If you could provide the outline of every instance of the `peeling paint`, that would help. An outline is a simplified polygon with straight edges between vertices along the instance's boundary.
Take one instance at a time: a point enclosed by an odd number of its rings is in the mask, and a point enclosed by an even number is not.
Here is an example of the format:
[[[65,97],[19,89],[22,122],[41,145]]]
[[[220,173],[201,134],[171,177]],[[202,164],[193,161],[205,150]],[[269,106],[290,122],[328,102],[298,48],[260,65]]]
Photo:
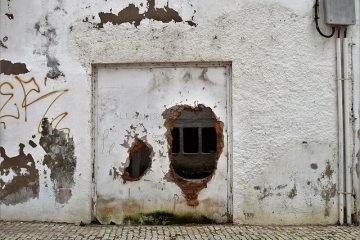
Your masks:
[[[41,137],[39,143],[46,153],[43,160],[43,165],[45,165],[51,170],[50,177],[54,184],[54,190],[55,194],[56,202],[63,204],[68,202],[71,197],[71,189],[74,184],[74,174],[76,166],[76,159],[74,151],[74,143],[73,138],[69,138],[65,132],[52,128],[51,123],[49,123],[48,119],[44,118],[42,122],[42,128]]]
[[[7,19],[13,20],[14,19],[14,15],[11,13],[6,13],[5,15],[9,18]]]
[[[168,6],[168,4],[162,8],[155,8],[155,0],[147,0],[147,11],[141,14],[139,8],[133,4],[129,4],[126,8],[122,9],[117,15],[113,14],[111,10],[107,13],[103,12],[98,13],[101,22],[97,24],[98,28],[103,28],[103,25],[110,22],[114,25],[118,25],[126,23],[134,24],[135,28],[139,26],[142,20],[148,19],[165,23],[173,22],[177,23],[179,22],[183,22],[182,18],[178,12]],[[185,21],[188,25],[196,28],[197,24],[193,22],[193,18],[192,16],[192,20]]]
[[[12,63],[11,61],[5,60],[0,60],[0,74],[2,73],[6,75],[12,75],[10,74],[16,75],[28,73],[29,71],[27,68],[26,64],[24,63],[16,62],[18,63]]]
[[[25,146],[24,144],[19,144],[19,155],[12,157],[8,157],[3,147],[0,147],[0,155],[3,159],[0,165],[0,203],[8,205],[14,205],[20,203],[22,203],[34,198],[37,198],[39,194],[39,174],[37,168],[36,170],[35,162],[31,154],[25,154],[24,150]]]

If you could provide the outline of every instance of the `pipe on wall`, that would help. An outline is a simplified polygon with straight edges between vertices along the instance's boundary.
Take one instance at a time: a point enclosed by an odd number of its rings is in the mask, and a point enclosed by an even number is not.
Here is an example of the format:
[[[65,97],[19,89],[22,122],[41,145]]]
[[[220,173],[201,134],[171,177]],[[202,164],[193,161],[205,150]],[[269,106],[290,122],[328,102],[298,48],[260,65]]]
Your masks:
[[[344,123],[344,136],[345,146],[344,153],[345,159],[344,163],[345,171],[345,186],[346,196],[345,194],[346,202],[346,223],[351,225],[352,221],[351,219],[352,209],[352,182],[351,171],[352,167],[351,146],[351,129],[350,120],[351,122],[350,115],[350,91],[349,66],[349,43],[347,38],[344,38],[343,41],[343,80],[344,78],[343,85],[343,89]]]
[[[337,94],[338,116],[338,148],[339,170],[338,172],[339,176],[339,184],[338,188],[339,194],[339,222],[342,226],[344,223],[344,160],[343,155],[344,151],[343,132],[343,103],[342,99],[343,97],[342,93],[343,89],[342,84],[342,58],[341,43],[341,39],[337,37],[336,42],[336,63],[337,85]]]

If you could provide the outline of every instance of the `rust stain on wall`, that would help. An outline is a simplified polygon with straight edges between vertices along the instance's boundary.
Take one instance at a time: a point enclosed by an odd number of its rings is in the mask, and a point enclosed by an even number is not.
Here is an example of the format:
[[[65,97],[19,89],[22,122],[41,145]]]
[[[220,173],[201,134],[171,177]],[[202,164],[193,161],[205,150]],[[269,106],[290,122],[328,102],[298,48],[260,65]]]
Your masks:
[[[155,0],[147,0],[147,9],[144,13],[140,13],[139,8],[133,4],[129,4],[126,8],[122,9],[118,14],[114,14],[111,12],[107,13],[103,12],[98,13],[101,21],[97,24],[98,28],[103,28],[103,25],[109,22],[114,25],[118,25],[126,23],[134,24],[135,27],[139,26],[142,20],[147,19],[158,21],[165,23],[170,23],[168,22],[174,21],[175,23],[179,22],[183,22],[183,20],[179,13],[167,5],[162,8],[155,8]],[[193,16],[191,21],[184,21],[189,25],[195,27],[197,25],[193,21]]]
[[[74,174],[76,166],[76,159],[74,151],[75,150],[73,138],[69,138],[65,132],[55,129],[53,129],[47,118],[44,118],[42,122],[42,128],[41,137],[39,143],[44,150],[47,154],[44,156],[43,165],[46,165],[51,171],[50,177],[54,184],[54,187],[56,202],[63,204],[68,202],[72,195],[71,189],[74,184]]]
[[[31,154],[25,154],[24,150],[25,146],[22,142],[19,146],[19,155],[12,157],[8,157],[3,147],[0,147],[0,155],[3,159],[0,165],[0,203],[3,203],[7,205],[13,205],[25,202],[33,198],[37,198],[39,193],[39,174],[37,168],[36,170],[35,162]]]
[[[167,179],[176,183],[181,189],[187,201],[187,205],[192,206],[199,206],[198,196],[201,190],[207,187],[207,183],[211,180],[216,170],[216,165],[219,158],[223,150],[224,143],[223,128],[223,123],[218,120],[214,112],[209,108],[211,111],[211,116],[214,121],[214,127],[216,131],[217,141],[215,157],[215,168],[212,173],[212,174],[204,178],[194,180],[186,179],[178,175],[174,169],[174,162],[172,150],[172,140],[173,142],[172,133],[176,120],[180,117],[183,112],[190,112],[195,114],[199,114],[206,109],[208,108],[201,104],[199,106],[193,107],[186,105],[178,105],[170,108],[164,111],[162,115],[165,120],[165,124],[164,124],[167,129],[167,133],[166,134],[168,142],[168,151],[170,163],[169,169],[170,168],[169,172],[166,177]]]
[[[18,62],[19,63],[12,63],[11,61],[5,60],[0,60],[0,74],[2,73],[6,75],[12,75],[10,74],[16,75],[28,73],[29,71],[26,66],[26,64]]]

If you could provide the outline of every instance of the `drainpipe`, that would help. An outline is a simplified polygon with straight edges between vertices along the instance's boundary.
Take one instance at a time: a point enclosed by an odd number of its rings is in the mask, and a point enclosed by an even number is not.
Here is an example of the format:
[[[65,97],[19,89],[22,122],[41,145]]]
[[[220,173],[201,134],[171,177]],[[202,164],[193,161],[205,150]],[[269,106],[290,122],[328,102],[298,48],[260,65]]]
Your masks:
[[[352,155],[353,153],[352,177],[353,175],[352,181],[353,185],[352,185],[354,196],[356,196],[353,207],[353,211],[355,214],[351,222],[359,222],[359,218],[360,216],[359,212],[360,200],[360,173],[359,175],[360,165],[359,157],[360,141],[359,137],[360,129],[360,121],[359,117],[360,105],[360,49],[360,14],[360,1],[356,1],[355,11],[357,14],[356,19],[357,25],[352,28],[352,43],[348,46],[351,46],[350,53],[352,53],[351,60],[351,64],[353,84],[352,101],[353,107],[353,150]]]
[[[342,91],[343,87],[342,86],[342,61],[341,42],[340,35],[336,40],[336,62],[337,84],[337,94],[338,100],[337,98],[338,110],[338,148],[339,170],[338,172],[339,176],[339,183],[338,187],[339,199],[339,222],[342,226],[344,223],[344,160],[343,156],[344,150],[344,146],[343,139],[344,141],[343,132],[343,120]]]
[[[350,106],[351,102],[350,97],[351,90],[350,88],[351,84],[349,76],[349,45],[348,38],[346,38],[346,28],[345,30],[343,39],[340,38],[340,32],[341,28],[339,28],[339,35],[336,41],[336,61],[337,83],[338,117],[338,146],[339,150],[338,154],[339,162],[339,184],[338,188],[339,198],[339,222],[342,226],[345,223],[349,225],[353,223],[351,218],[353,206],[352,201],[353,194],[352,183],[352,156],[351,147],[352,143],[351,138],[351,120]]]

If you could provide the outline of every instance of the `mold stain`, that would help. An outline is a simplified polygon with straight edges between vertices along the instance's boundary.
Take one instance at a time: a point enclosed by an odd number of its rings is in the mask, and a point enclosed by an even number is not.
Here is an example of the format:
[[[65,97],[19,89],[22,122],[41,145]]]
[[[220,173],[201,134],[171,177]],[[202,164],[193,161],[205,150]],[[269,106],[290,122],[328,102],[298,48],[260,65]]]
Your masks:
[[[0,147],[0,155],[3,160],[0,165],[0,203],[8,205],[13,205],[26,202],[31,199],[38,197],[39,193],[39,173],[35,166],[35,162],[31,154],[25,154],[24,150],[25,146],[22,142],[19,146],[19,155],[12,157],[7,156],[5,149],[2,147]]]
[[[64,78],[65,74],[59,69],[60,64],[58,60],[58,59],[53,56],[46,55],[47,61],[47,67],[51,68],[50,69],[47,74],[46,77],[50,78],[51,79],[56,79],[63,75]]]
[[[156,211],[152,212],[146,213],[141,213],[134,215],[128,215],[123,218],[123,224],[126,225],[164,225],[185,224],[213,224],[216,222],[211,219],[203,215],[198,215],[191,213],[186,212],[184,213],[174,213],[166,211]]]
[[[334,203],[333,198],[336,197],[337,192],[337,188],[336,183],[333,183],[333,178],[334,170],[332,169],[329,161],[327,161],[326,166],[324,170],[317,179],[317,181],[315,182],[307,181],[307,185],[314,191],[315,195],[319,195],[325,202],[324,216],[326,217],[330,216],[331,212],[332,206]]]
[[[29,71],[26,66],[26,64],[18,62],[16,63],[6,60],[0,60],[0,74],[2,73],[6,75],[16,75],[28,73]]]
[[[56,202],[63,204],[68,202],[72,195],[71,189],[74,184],[74,174],[76,166],[75,148],[73,138],[69,138],[65,132],[55,129],[53,129],[47,118],[44,118],[41,125],[42,129],[39,143],[46,153],[43,160],[43,165],[45,165],[51,170],[50,177],[54,185],[55,198]]]
[[[297,196],[297,188],[295,184],[288,194],[288,196],[291,200],[292,199],[296,196]]]
[[[147,9],[144,13],[140,13],[140,9],[133,4],[129,4],[126,8],[122,9],[118,14],[113,14],[111,10],[107,13],[103,12],[98,13],[100,19],[100,23],[96,24],[98,28],[103,28],[103,25],[110,22],[114,25],[118,25],[126,23],[134,24],[135,28],[139,26],[142,20],[147,19],[161,22],[165,23],[174,22],[176,23],[184,21],[177,11],[169,7],[168,4],[162,8],[155,8],[155,0],[147,0]],[[185,21],[188,25],[192,27],[196,27],[196,23],[193,22],[193,16],[191,21]]]
[[[330,188],[324,189],[322,190],[321,195],[322,199],[326,200],[325,201],[325,211],[324,215],[329,217],[331,208],[330,201],[332,197],[333,199],[336,195],[336,190],[337,192],[336,185],[337,184],[333,184]]]
[[[50,24],[48,20],[47,14],[42,22],[39,21],[35,23],[34,27],[35,31],[44,37],[45,37],[46,41],[44,45],[43,44],[43,49],[36,52],[34,52],[46,56],[47,63],[47,67],[51,68],[50,69],[47,74],[46,76],[51,79],[56,79],[60,77],[64,77],[65,75],[59,68],[60,64],[58,60],[55,56],[51,55],[49,50],[51,46],[57,44],[56,40],[57,34],[56,29]]]
[[[201,190],[207,187],[207,183],[211,180],[216,170],[217,161],[222,153],[224,144],[223,127],[223,123],[217,120],[215,113],[211,109],[200,104],[199,106],[193,107],[186,105],[178,105],[170,108],[164,111],[162,115],[165,120],[165,124],[164,124],[167,129],[167,133],[166,134],[168,142],[168,151],[170,163],[169,169],[168,173],[164,179],[175,182],[179,186],[183,193],[186,199],[187,205],[192,206],[199,206],[198,196]],[[176,173],[175,168],[175,164],[173,155],[172,150],[172,144],[173,140],[172,133],[176,120],[180,117],[183,112],[199,114],[206,109],[210,109],[211,115],[214,122],[214,127],[216,132],[217,144],[216,142],[215,163],[214,168],[211,174],[206,177],[199,179],[187,179],[182,177]]]

